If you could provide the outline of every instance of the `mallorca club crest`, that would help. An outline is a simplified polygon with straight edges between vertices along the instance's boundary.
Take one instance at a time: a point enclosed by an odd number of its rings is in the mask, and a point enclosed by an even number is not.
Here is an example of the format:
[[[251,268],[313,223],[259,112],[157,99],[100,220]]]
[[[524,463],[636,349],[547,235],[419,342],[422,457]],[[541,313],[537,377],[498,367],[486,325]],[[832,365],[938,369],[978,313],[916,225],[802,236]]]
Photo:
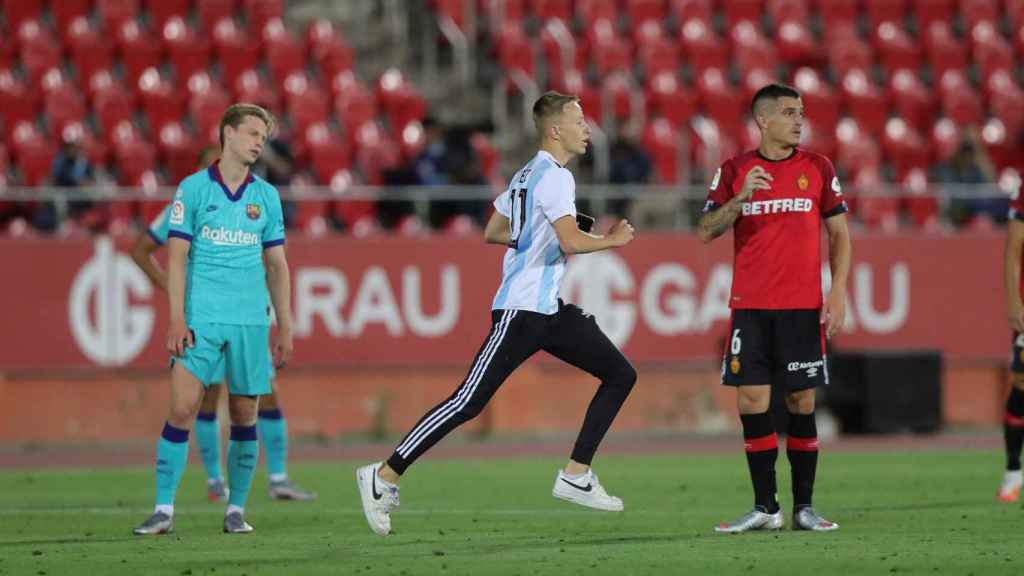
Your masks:
[[[809,180],[806,174],[801,174],[798,179],[797,183],[801,191],[806,191],[809,185]]]
[[[733,374],[738,374],[741,368],[740,362],[738,356],[733,356],[730,362],[730,369]]]
[[[246,213],[248,217],[252,220],[258,220],[261,215],[261,209],[260,205],[256,204],[246,204]]]

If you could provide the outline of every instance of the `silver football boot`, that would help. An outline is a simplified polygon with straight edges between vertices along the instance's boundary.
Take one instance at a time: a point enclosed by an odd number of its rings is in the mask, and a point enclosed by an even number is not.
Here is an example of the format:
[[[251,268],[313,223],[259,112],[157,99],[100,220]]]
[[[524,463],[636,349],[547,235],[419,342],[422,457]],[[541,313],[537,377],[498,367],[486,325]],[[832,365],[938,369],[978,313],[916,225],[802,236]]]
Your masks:
[[[755,508],[740,518],[730,523],[722,523],[714,528],[716,533],[727,534],[737,534],[750,531],[765,530],[779,530],[783,528],[784,524],[784,519],[781,509],[773,514],[766,513]]]
[[[800,509],[793,513],[793,529],[797,530],[820,531],[818,532],[834,531],[840,529],[838,524],[825,519],[815,512],[813,508],[808,506]]]

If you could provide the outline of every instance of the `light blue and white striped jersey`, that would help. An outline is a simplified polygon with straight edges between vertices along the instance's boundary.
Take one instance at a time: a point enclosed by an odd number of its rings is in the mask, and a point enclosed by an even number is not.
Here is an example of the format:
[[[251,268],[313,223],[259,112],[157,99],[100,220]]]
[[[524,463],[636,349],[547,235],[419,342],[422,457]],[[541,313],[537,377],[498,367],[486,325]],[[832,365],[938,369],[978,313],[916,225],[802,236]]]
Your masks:
[[[552,155],[542,150],[513,177],[508,188],[494,201],[495,211],[510,219],[511,233],[510,246],[504,257],[502,282],[493,301],[492,309],[509,309],[526,310],[548,315],[557,313],[559,287],[565,271],[566,258],[560,247],[553,223],[564,216],[571,216],[575,222],[575,181],[570,171],[557,163]]]

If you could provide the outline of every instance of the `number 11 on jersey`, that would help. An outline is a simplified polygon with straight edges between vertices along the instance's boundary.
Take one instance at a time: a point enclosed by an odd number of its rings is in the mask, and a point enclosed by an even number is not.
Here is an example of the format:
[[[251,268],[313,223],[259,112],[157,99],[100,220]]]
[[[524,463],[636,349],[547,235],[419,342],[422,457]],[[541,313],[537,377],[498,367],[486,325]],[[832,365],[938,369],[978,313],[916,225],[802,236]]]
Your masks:
[[[519,239],[526,219],[525,203],[527,190],[524,188],[519,188],[509,190],[510,196],[510,239],[508,245],[514,249],[518,248]]]

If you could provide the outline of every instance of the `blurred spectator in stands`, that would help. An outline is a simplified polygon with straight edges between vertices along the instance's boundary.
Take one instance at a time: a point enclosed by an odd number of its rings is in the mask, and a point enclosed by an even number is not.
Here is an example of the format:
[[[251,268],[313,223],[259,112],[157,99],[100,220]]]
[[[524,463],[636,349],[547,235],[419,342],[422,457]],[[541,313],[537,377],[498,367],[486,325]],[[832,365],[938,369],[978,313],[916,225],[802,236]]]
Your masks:
[[[472,131],[465,128],[453,128],[446,131],[439,149],[444,149],[437,165],[439,170],[433,174],[439,183],[462,187],[477,187],[481,196],[486,197],[490,195],[482,190],[488,186],[480,160],[471,142]],[[483,226],[487,209],[490,203],[486,200],[466,199],[433,202],[431,206],[430,215],[431,226],[435,228],[444,228],[452,218],[462,215],[470,217],[476,225]],[[417,163],[417,172],[422,176],[425,163],[421,154],[421,161]]]
[[[61,146],[51,165],[50,184],[58,188],[80,188],[94,184],[95,178],[94,169],[84,151],[81,144],[81,133],[71,130],[64,133]],[[71,218],[77,218],[91,209],[93,204],[91,200],[75,199],[67,201],[62,198],[52,201],[46,201],[37,206],[32,217],[32,225],[41,231],[51,232],[56,231],[61,222],[60,213],[65,211],[60,206],[66,206],[66,215]]]
[[[612,185],[640,185],[649,183],[652,173],[652,162],[650,157],[644,149],[640,147],[636,139],[624,123],[620,123],[617,129],[615,138],[610,147],[610,169],[609,180]],[[607,214],[622,217],[633,217],[629,213],[631,200],[621,197],[611,199],[607,206]],[[617,192],[622,193],[622,189],[618,187]]]
[[[951,192],[982,195],[977,197],[954,197],[949,203],[950,219],[955,225],[960,226],[967,224],[979,217],[996,222],[1005,222],[1009,199],[995,186],[991,184],[995,181],[996,171],[976,128],[972,126],[964,132],[959,148],[947,162],[936,166],[933,175],[934,180],[941,183],[967,186]]]
[[[428,116],[421,121],[424,135],[424,146],[414,162],[414,170],[419,185],[433,186],[449,184],[449,178],[447,173],[448,159],[445,130],[435,118]]]

